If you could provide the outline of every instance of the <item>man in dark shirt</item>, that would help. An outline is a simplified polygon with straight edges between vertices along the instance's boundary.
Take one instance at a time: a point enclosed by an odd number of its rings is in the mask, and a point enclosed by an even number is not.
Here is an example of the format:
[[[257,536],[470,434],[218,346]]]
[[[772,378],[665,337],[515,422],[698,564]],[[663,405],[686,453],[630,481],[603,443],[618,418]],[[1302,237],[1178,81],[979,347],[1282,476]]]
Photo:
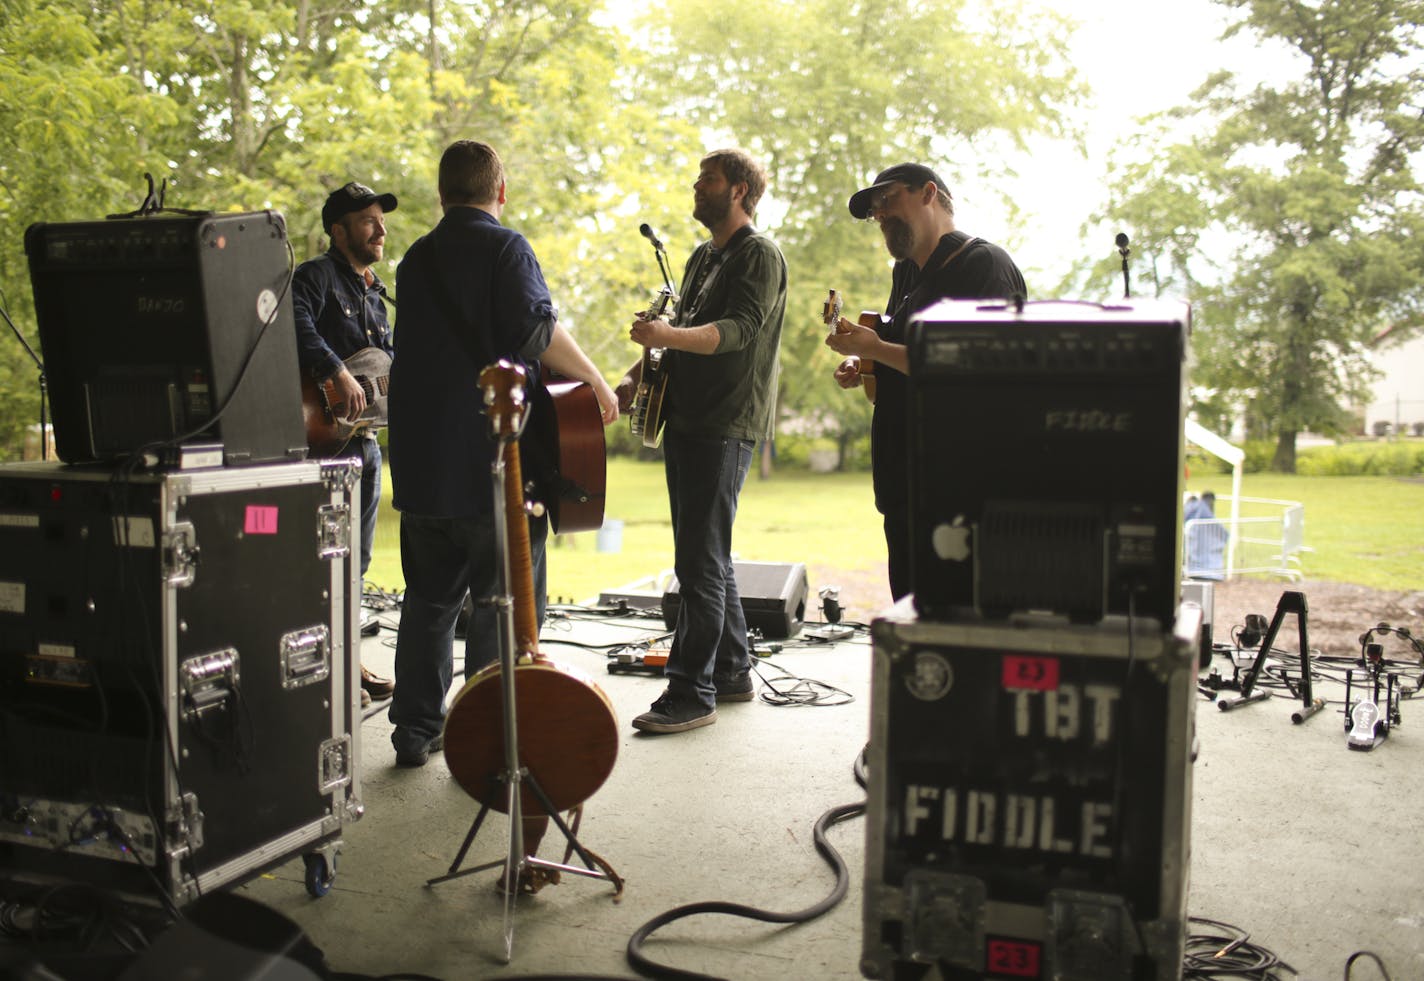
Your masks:
[[[888,250],[895,260],[886,312],[889,321],[878,330],[841,320],[842,333],[830,333],[825,344],[848,358],[836,369],[835,378],[844,389],[861,385],[858,359],[867,358],[875,362],[876,398],[872,421],[872,469],[876,508],[883,515],[888,555],[888,574],[892,597],[897,600],[912,591],[909,504],[907,329],[914,316],[939,299],[957,299],[1026,297],[1027,291],[1022,274],[1004,249],[955,229],[953,203],[945,182],[928,167],[907,162],[882,171],[871,185],[856,192],[849,200],[849,210],[856,219],[878,221]]]
[[[350,182],[330,193],[322,209],[322,221],[331,243],[327,253],[300,264],[294,272],[292,290],[299,362],[303,376],[320,384],[329,383],[336,396],[333,401],[347,405],[347,421],[355,421],[367,409],[367,394],[344,362],[369,347],[391,354],[392,342],[385,306],[385,287],[371,268],[382,259],[386,230],[384,216],[398,207],[394,194],[378,194],[363,184]],[[381,491],[382,455],[373,429],[365,429],[339,453],[362,462],[361,486],[360,569],[363,579],[370,565]],[[392,695],[393,681],[378,677],[361,666],[362,704]]]
[[[453,677],[453,633],[467,590],[476,601],[466,630],[464,672],[467,679],[499,657],[498,612],[488,601],[497,590],[501,558],[497,549],[491,469],[496,446],[478,380],[483,368],[502,358],[526,365],[530,378],[538,378],[539,361],[565,376],[592,385],[606,426],[618,417],[617,399],[606,381],[557,318],[557,312],[529,241],[499,222],[506,202],[505,172],[495,150],[484,144],[466,140],[452,144],[441,158],[438,182],[443,219],[409,248],[396,273],[402,299],[389,397],[391,463],[395,506],[401,517],[401,558],[406,587],[395,653],[396,690],[390,711],[397,765],[420,767],[441,744],[446,695]],[[544,555],[547,519],[529,517],[530,554],[538,621],[542,621],[545,596]]]
[[[746,626],[731,559],[732,528],[739,496],[757,439],[767,436],[772,417],[780,337],[787,290],[787,266],[777,246],[751,224],[766,182],[762,169],[742,150],[718,150],[704,157],[694,189],[694,217],[712,233],[689,257],[674,320],[635,320],[630,337],[644,347],[668,349],[663,358],[669,381],[663,411],[666,421],[663,447],[681,605],[668,663],[666,691],[632,725],[651,733],[676,733],[715,722],[717,701],[747,701],[753,696]],[[621,408],[630,407],[641,375],[641,360],[618,385]]]

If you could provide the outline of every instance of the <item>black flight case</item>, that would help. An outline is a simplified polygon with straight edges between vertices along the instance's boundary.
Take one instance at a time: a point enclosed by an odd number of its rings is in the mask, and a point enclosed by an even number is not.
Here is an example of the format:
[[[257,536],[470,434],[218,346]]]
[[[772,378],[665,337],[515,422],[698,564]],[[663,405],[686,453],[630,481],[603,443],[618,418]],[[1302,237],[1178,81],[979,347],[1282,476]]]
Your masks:
[[[308,891],[321,896],[330,887],[343,824],[360,817],[359,716],[359,463],[341,460],[131,474],[111,467],[19,464],[0,466],[0,875],[16,882],[82,881],[142,902],[183,904],[303,855]]]
[[[920,619],[908,598],[872,624],[873,664],[862,971],[869,978],[1019,981],[1163,981],[1180,978],[1184,951],[1189,847],[1191,768],[1199,611],[1185,608],[1173,632],[1163,632],[1155,620],[1139,620],[1131,631],[1122,617],[1091,625],[1070,625],[1052,618],[954,623]]]

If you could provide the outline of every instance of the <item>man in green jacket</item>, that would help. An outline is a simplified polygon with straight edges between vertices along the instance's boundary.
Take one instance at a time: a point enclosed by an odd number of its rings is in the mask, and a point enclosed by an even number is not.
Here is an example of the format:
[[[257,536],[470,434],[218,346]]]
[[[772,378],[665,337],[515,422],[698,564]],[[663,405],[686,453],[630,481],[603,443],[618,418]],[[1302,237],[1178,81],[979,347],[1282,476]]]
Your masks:
[[[752,219],[767,182],[762,168],[741,150],[717,150],[704,157],[694,189],[694,216],[711,234],[689,257],[673,319],[638,320],[631,325],[630,338],[646,348],[664,348],[663,368],[669,378],[661,415],[665,422],[663,446],[681,604],[666,671],[667,689],[632,725],[641,731],[670,734],[715,723],[717,701],[747,701],[753,696],[746,625],[732,563],[732,531],[739,495],[758,439],[769,433],[787,285],[786,262],[775,244],[755,229]],[[621,410],[630,408],[642,373],[640,360],[617,386]]]

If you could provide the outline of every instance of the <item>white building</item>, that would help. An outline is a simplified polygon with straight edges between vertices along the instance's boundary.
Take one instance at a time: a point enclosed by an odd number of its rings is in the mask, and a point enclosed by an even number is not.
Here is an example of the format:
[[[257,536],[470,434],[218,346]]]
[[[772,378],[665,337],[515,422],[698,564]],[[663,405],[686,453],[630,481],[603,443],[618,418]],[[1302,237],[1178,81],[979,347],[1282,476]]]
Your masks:
[[[1401,341],[1395,337],[1396,331],[1391,327],[1376,337],[1372,360],[1382,373],[1373,384],[1369,403],[1361,410],[1363,434],[1370,435],[1400,434],[1424,435],[1424,334],[1416,334]]]

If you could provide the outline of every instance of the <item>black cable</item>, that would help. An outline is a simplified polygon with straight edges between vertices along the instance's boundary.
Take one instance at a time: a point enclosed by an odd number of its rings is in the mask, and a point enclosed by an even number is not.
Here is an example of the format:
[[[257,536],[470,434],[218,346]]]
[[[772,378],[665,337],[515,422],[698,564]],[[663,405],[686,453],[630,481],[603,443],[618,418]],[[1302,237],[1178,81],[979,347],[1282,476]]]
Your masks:
[[[1351,981],[1353,974],[1353,965],[1358,958],[1367,957],[1373,961],[1383,976],[1384,981],[1392,981],[1391,976],[1382,959],[1372,951],[1360,950],[1350,955],[1345,964],[1344,981]]]
[[[824,682],[795,675],[779,665],[769,665],[764,658],[753,656],[751,666],[764,686],[758,697],[765,703],[776,707],[793,706],[829,707],[850,704],[855,697],[848,692]],[[769,678],[760,670],[764,666],[773,666],[782,673],[779,677]]]
[[[1238,927],[1208,918],[1188,916],[1188,924],[1211,927],[1221,932],[1190,933],[1186,939],[1182,981],[1213,981],[1242,978],[1252,981],[1288,981],[1278,971],[1284,970],[1295,976],[1298,972],[1268,949],[1250,942],[1250,934]]]
[[[813,835],[816,849],[834,871],[836,880],[829,895],[802,910],[790,913],[779,913],[741,904],[721,901],[709,901],[683,905],[662,913],[640,926],[629,939],[626,953],[630,965],[641,974],[654,978],[691,979],[695,981],[721,981],[715,977],[662,964],[651,959],[642,952],[643,944],[653,932],[670,923],[695,915],[714,913],[736,916],[769,923],[788,924],[801,923],[817,918],[836,906],[847,894],[850,878],[847,864],[826,837],[827,830],[839,822],[865,814],[866,801],[830,807],[814,824]],[[855,777],[860,786],[864,787],[865,753],[863,749],[854,766]]]

